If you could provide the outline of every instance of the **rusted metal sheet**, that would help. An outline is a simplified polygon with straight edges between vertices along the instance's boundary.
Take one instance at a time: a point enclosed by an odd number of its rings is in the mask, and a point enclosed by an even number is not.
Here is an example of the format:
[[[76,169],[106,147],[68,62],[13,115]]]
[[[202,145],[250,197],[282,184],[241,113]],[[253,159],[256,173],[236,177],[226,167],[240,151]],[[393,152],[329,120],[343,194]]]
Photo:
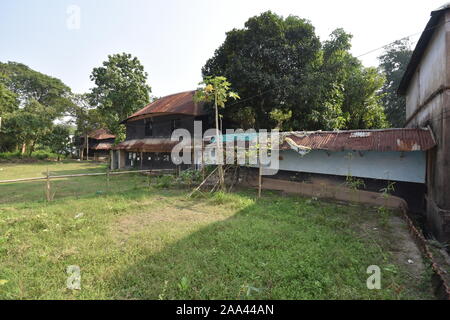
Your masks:
[[[103,142],[99,143],[91,147],[90,148],[90,149],[97,150],[111,150],[113,145],[112,143],[108,143]]]
[[[117,150],[123,150],[135,152],[171,152],[174,146],[181,142],[176,141],[172,141],[169,139],[149,139],[144,139],[128,140],[123,142],[119,144],[112,149]]]
[[[98,129],[89,133],[88,136],[89,138],[98,140],[111,139],[115,139],[115,135],[112,135],[108,130],[104,129]]]
[[[285,133],[285,137],[294,142],[297,146],[314,150],[314,149],[334,151],[354,150],[355,151],[378,151],[382,152],[395,151],[399,152],[404,151],[425,151],[431,149],[436,145],[431,130],[427,128],[420,128],[418,129],[396,129],[374,130],[341,131],[329,132],[299,132]],[[290,144],[286,141],[282,144],[281,149],[287,150],[292,148]]]
[[[125,120],[123,122],[131,121],[141,119],[149,116],[150,115],[156,116],[166,114],[184,114],[189,115],[198,116],[206,114],[203,108],[204,103],[197,103],[193,101],[195,91],[188,91],[186,92],[178,93],[161,98],[152,103],[151,103],[135,113]]]

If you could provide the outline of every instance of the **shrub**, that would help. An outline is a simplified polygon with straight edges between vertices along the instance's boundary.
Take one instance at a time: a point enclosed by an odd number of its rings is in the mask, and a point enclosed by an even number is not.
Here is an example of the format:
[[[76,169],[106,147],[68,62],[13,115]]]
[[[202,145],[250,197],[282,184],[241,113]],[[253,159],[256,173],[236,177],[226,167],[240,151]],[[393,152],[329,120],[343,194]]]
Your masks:
[[[170,187],[173,183],[174,181],[174,177],[171,175],[164,175],[157,177],[157,179],[156,188],[166,188]]]
[[[185,170],[180,173],[179,180],[183,183],[190,185],[191,185],[196,182],[201,182],[201,179],[202,175],[200,171],[195,170],[191,169],[186,169],[188,170]]]
[[[18,151],[14,152],[6,152],[0,153],[0,159],[5,160],[9,160],[17,158],[21,158],[21,153]]]
[[[10,152],[6,152],[0,153],[0,160],[6,160],[6,161],[18,159],[34,159],[41,160],[58,159],[58,155],[50,151],[46,150],[38,150],[33,152],[30,157],[28,154],[22,155],[20,151]],[[59,156],[60,159],[66,157],[62,156]]]

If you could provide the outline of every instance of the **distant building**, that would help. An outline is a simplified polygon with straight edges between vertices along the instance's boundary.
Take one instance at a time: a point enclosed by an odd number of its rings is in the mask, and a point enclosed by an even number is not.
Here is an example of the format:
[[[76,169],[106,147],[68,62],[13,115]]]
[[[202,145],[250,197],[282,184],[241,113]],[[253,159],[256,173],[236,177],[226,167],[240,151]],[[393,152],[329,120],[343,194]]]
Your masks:
[[[407,108],[406,113],[407,119],[406,124],[407,128],[430,127],[434,134],[437,146],[429,151],[427,157],[427,171],[426,175],[427,197],[427,203],[426,218],[428,226],[432,229],[435,236],[442,241],[450,241],[450,5],[447,5],[431,13],[431,17],[417,44],[400,86],[398,92],[406,97]]]
[[[86,144],[85,137],[78,137],[78,156],[82,159],[86,159],[88,158],[93,160],[100,161],[107,160],[115,140],[115,135],[111,134],[108,130],[104,129],[98,129],[89,133],[87,142],[88,148],[86,148]]]
[[[203,103],[196,103],[193,99],[195,91],[188,91],[167,96],[159,99],[133,114],[122,122],[126,127],[126,140],[114,147],[112,163],[112,168],[163,169],[177,168],[171,161],[171,154],[172,148],[179,142],[171,140],[172,132],[176,129],[187,129],[192,135],[194,132],[194,121],[201,121],[205,128],[209,118],[207,113],[203,108]]]

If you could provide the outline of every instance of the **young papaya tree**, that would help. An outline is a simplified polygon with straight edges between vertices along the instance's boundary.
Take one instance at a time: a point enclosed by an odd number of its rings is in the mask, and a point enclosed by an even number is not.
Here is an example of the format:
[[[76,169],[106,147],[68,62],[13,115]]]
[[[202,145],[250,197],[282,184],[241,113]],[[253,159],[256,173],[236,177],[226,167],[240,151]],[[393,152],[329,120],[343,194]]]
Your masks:
[[[219,108],[225,108],[225,105],[229,98],[234,99],[240,99],[239,95],[231,90],[231,83],[227,81],[226,77],[220,76],[213,77],[211,76],[206,76],[203,81],[199,83],[200,86],[197,90],[194,99],[197,102],[205,102],[214,103],[215,115],[216,132],[217,154],[216,158],[218,170],[220,190],[224,191],[225,189],[223,162],[223,145],[220,138],[219,119]]]

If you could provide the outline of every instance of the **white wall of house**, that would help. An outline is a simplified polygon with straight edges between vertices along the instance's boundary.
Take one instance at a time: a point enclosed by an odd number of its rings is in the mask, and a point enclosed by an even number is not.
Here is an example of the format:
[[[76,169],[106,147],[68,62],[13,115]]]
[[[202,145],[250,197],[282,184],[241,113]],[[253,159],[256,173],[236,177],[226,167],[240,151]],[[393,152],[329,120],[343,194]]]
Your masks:
[[[314,150],[303,157],[293,150],[280,151],[280,170],[344,176],[350,175],[356,177],[387,180],[420,183],[425,183],[426,173],[426,153],[421,151],[407,152],[383,152],[371,151],[355,152],[351,151],[337,152],[328,152],[321,150]]]

